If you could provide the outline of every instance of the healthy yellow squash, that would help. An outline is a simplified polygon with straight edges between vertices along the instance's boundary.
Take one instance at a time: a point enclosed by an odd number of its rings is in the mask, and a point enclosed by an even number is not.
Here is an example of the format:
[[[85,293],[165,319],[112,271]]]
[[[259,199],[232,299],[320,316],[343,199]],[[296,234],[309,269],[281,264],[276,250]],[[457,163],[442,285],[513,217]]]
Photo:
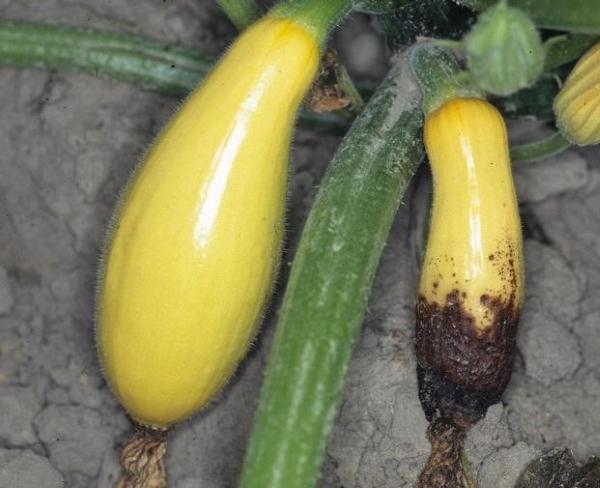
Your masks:
[[[488,406],[498,400],[510,377],[515,347],[516,328],[523,297],[523,266],[520,219],[511,170],[505,124],[499,112],[485,100],[471,98],[452,98],[427,116],[424,129],[425,144],[434,179],[434,197],[428,242],[422,269],[417,310],[417,349],[422,403],[429,418],[439,415],[452,419],[458,424],[468,424],[480,417]]]
[[[288,153],[296,112],[318,69],[320,43],[308,29],[290,19],[269,15],[244,32],[201,86],[188,98],[157,139],[130,182],[120,202],[105,255],[98,289],[97,337],[100,360],[113,391],[136,422],[161,429],[189,417],[205,405],[228,380],[251,342],[271,287],[280,252],[286,194]]]
[[[554,101],[554,110],[558,127],[566,138],[573,143],[579,145],[600,144],[600,42],[592,47],[578,62],[569,75],[566,81]]]

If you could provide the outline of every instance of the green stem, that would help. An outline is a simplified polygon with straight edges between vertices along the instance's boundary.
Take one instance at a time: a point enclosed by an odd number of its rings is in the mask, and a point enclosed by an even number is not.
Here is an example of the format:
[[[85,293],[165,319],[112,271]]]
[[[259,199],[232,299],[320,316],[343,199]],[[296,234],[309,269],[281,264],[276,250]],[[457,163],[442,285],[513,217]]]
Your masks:
[[[364,109],[365,103],[358,89],[349,74],[345,66],[339,63],[335,73],[338,84],[344,93],[351,101],[350,109],[352,113],[359,114]]]
[[[567,149],[572,145],[560,132],[557,132],[542,140],[524,144],[512,146],[510,151],[513,164],[525,163],[540,160],[560,153]]]
[[[17,22],[0,21],[0,67],[5,66],[74,72],[82,72],[130,83],[142,88],[151,90],[167,95],[181,97],[186,96],[214,66],[214,60],[199,54],[194,50],[177,47],[135,36],[81,28]],[[315,114],[305,111],[299,116],[302,126],[330,132],[342,133],[349,124],[347,119],[337,114]]]
[[[222,9],[240,32],[260,17],[262,10],[255,0],[217,0],[217,2]]]
[[[0,65],[5,65],[26,68],[30,67],[56,70],[81,71],[96,75],[101,75],[171,95],[180,95],[189,91],[213,65],[212,61],[199,55],[194,51],[175,47],[135,36],[106,32],[80,28],[0,21]]]
[[[431,44],[439,47],[457,51],[462,52],[464,48],[464,43],[461,41],[450,39],[432,39]]]
[[[462,71],[456,60],[443,49],[433,44],[423,44],[414,49],[411,58],[411,65],[417,79],[423,95],[423,112],[427,114],[437,109],[448,99],[459,97],[468,97],[483,98],[482,92],[474,85],[468,72]]]
[[[292,18],[297,22],[305,26],[317,39],[322,44],[324,44],[331,30],[352,8],[354,0],[290,0],[273,8],[272,14]]]
[[[311,30],[330,29],[331,25],[326,25],[328,16],[335,20],[340,18],[345,12],[339,13],[343,10],[341,6],[343,1],[338,8],[332,3],[321,4],[317,7],[310,2],[299,2],[275,9],[275,15],[279,14],[292,16],[296,19],[300,18],[302,23],[311,24]],[[216,0],[221,7],[238,28],[242,30],[259,17],[261,10],[254,0]],[[335,77],[345,95],[349,97],[351,101],[350,111],[354,114],[360,113],[364,107],[363,99],[345,67],[339,63],[335,71]],[[315,25],[315,21],[309,16],[314,15],[319,24]],[[325,22],[322,26],[320,22]]]
[[[409,181],[423,155],[421,137],[422,117],[418,88],[410,73],[407,56],[403,56],[398,66],[357,119],[335,156],[322,183],[304,230],[294,261],[282,306],[239,488],[313,488],[316,484],[328,437],[341,400],[344,381],[354,345],[359,334],[376,269],[393,220]]]
[[[600,11],[598,0],[511,0],[510,4],[521,9],[529,15],[538,26],[546,28],[591,34],[600,34]],[[496,4],[498,0],[455,0],[459,3],[476,10],[483,10]]]

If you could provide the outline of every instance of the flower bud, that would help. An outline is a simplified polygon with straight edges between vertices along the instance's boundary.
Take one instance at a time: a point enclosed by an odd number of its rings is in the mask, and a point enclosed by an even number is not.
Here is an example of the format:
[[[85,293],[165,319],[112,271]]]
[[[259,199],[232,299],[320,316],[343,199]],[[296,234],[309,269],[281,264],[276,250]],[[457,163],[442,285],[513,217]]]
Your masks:
[[[597,43],[581,58],[571,72],[559,93],[554,101],[554,109],[557,125],[565,137],[573,143],[579,145],[588,145],[600,143],[600,43]]]
[[[465,39],[465,47],[468,67],[482,89],[492,94],[505,96],[532,85],[543,71],[545,52],[540,36],[532,20],[521,10],[507,5],[504,0],[495,6],[484,12]]]

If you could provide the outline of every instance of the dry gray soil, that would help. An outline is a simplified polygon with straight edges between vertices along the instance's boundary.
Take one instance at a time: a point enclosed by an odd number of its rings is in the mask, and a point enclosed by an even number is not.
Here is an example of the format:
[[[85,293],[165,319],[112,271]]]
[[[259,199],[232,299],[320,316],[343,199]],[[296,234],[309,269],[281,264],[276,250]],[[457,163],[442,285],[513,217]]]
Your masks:
[[[115,452],[129,433],[129,424],[101,378],[95,357],[92,324],[94,277],[105,226],[118,193],[139,156],[178,102],[122,84],[87,76],[4,69],[0,71],[0,488],[111,487],[120,472]],[[515,170],[526,225],[527,299],[519,336],[519,352],[513,379],[505,397],[469,435],[468,451],[482,488],[510,488],[524,465],[542,451],[568,444],[580,461],[600,450],[600,151],[574,149],[545,162]],[[394,488],[411,486],[426,458],[429,446],[425,438],[426,423],[417,400],[413,343],[413,304],[416,275],[415,244],[420,239],[427,185],[416,185],[398,217],[383,259],[359,345],[353,359],[342,407],[328,447],[321,488]],[[176,429],[171,438],[167,459],[171,488],[234,488],[241,464],[274,325],[272,318],[264,323],[259,341],[233,381],[211,407]],[[214,56],[221,52],[235,32],[210,0],[185,0],[129,2],[105,0],[0,0],[1,17],[82,25],[136,33],[197,48]],[[339,140],[302,130],[297,132],[292,167],[288,247],[290,255],[322,173]],[[374,39],[362,31],[342,35],[356,73],[382,72],[380,48]],[[524,127],[513,128],[523,138]]]

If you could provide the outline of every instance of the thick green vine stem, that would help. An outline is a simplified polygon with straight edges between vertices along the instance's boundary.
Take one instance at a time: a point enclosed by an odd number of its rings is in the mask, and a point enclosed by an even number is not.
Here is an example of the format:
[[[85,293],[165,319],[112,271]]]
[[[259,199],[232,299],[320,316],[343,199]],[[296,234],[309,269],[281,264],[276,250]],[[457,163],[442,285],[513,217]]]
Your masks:
[[[226,14],[235,26],[241,31],[260,17],[262,10],[255,0],[217,0],[217,2],[221,8]]]
[[[572,145],[559,131],[550,136],[539,141],[512,146],[510,150],[512,164],[526,163],[541,160],[560,153],[567,149]]]
[[[0,65],[28,68],[86,72],[91,74],[105,76],[122,81],[133,83],[140,87],[159,91],[171,95],[179,95],[187,93],[213,65],[212,61],[194,51],[134,36],[81,28],[17,22],[0,21]]]
[[[239,488],[313,488],[316,484],[328,437],[341,400],[343,385],[354,345],[358,337],[376,269],[395,214],[408,183],[423,155],[421,137],[422,119],[419,90],[410,72],[408,56],[404,55],[353,125],[334,158],[322,183],[304,230],[294,261],[282,306]]]
[[[600,34],[600,9],[598,0],[511,0],[510,4],[521,9],[529,15],[539,27],[591,34]],[[458,3],[476,10],[483,10],[496,4],[498,0],[454,0]]]
[[[476,86],[470,74],[462,69],[450,54],[441,47],[431,44],[423,44],[414,48],[411,57],[411,66],[423,95],[423,110],[425,114],[434,111],[449,99],[459,97],[483,98],[483,94]]]
[[[270,14],[285,17],[292,18],[297,22],[303,25],[318,39],[321,44],[324,44],[332,28],[343,19],[345,15],[349,13],[352,8],[354,0],[289,0],[278,5],[271,10]]]

